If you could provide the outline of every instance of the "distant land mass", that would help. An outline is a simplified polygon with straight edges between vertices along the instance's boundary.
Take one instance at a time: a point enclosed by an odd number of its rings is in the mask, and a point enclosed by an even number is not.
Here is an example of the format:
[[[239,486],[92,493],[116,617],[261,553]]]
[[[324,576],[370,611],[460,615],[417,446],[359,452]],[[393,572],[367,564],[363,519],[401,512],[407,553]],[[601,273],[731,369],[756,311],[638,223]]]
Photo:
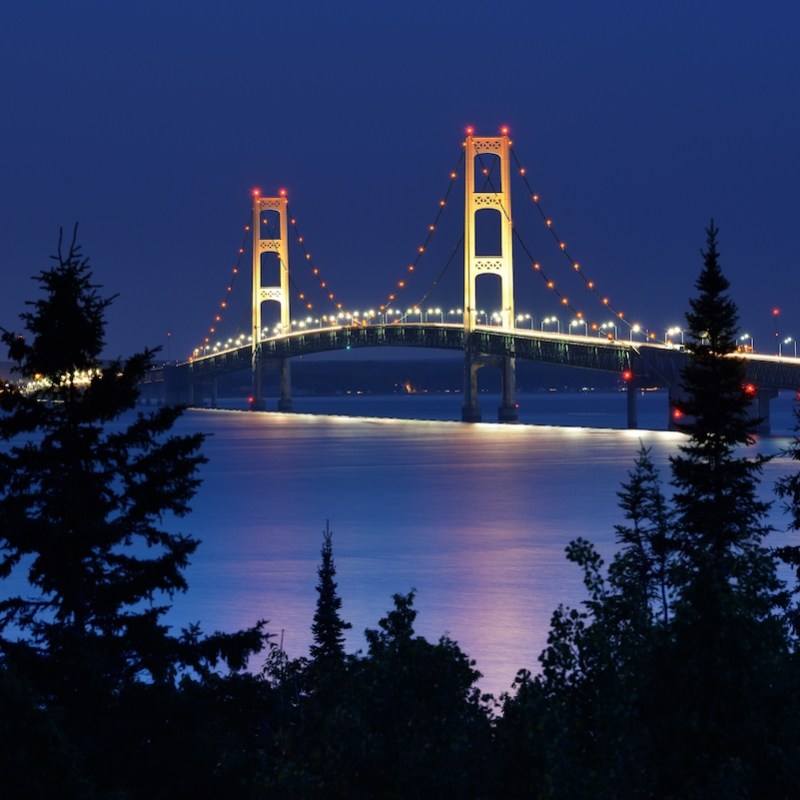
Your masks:
[[[293,360],[291,367],[292,390],[295,395],[327,395],[359,392],[372,394],[423,393],[461,392],[463,388],[463,357],[456,358],[415,360],[349,361],[341,360]],[[612,390],[622,386],[622,375],[535,362],[518,360],[516,366],[516,384],[518,392],[579,391],[586,388]],[[478,372],[479,387],[481,391],[500,392],[500,370],[487,365]],[[247,385],[242,379],[246,375],[241,374],[229,378],[220,390],[242,388]],[[267,371],[264,385],[268,389],[277,388],[277,374]]]
[[[371,394],[427,393],[460,392],[463,388],[463,358],[459,356],[441,359],[420,359],[398,360],[294,359],[291,366],[292,390],[294,395],[332,395],[359,392]],[[528,361],[518,360],[516,366],[516,383],[518,392],[579,391],[583,389],[614,390],[622,386],[622,377],[616,374]],[[247,394],[250,386],[249,372],[221,376],[219,390],[223,394]],[[478,372],[480,391],[500,392],[500,371],[496,368],[487,366]],[[17,377],[11,373],[11,362],[0,362],[0,379],[9,380]],[[265,376],[265,389],[270,390],[277,388],[277,373],[267,370]]]

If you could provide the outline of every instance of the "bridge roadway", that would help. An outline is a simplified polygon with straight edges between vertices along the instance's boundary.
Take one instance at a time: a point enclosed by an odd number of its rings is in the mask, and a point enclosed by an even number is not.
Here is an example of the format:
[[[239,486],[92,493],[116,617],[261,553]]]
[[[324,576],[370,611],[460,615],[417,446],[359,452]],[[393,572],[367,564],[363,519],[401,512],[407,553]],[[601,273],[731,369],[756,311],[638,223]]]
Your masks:
[[[490,358],[510,357],[615,373],[619,375],[629,371],[631,385],[637,387],[660,387],[669,389],[671,397],[679,394],[681,372],[688,356],[681,347],[653,342],[642,342],[514,328],[506,329],[493,326],[477,326],[467,342],[463,325],[440,323],[394,323],[388,324],[351,325],[304,330],[266,339],[261,344],[261,360],[267,364],[298,356],[329,351],[373,347],[417,347],[464,352],[468,343],[473,353]],[[175,398],[176,389],[211,380],[224,374],[252,369],[252,345],[247,345],[211,353],[165,368],[159,366],[146,376],[145,383],[161,384],[169,401]],[[754,384],[760,393],[759,414],[768,417],[768,401],[780,389],[800,390],[800,358],[739,354],[747,363],[747,381]],[[629,402],[629,425],[636,427]]]

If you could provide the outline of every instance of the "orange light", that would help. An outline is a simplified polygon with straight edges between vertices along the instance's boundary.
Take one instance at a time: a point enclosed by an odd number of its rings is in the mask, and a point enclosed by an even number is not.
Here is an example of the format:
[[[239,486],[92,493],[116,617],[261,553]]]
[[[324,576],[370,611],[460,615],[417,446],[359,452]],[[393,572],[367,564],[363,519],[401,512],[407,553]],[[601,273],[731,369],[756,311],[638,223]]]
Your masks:
[[[259,188],[255,188],[252,190],[252,194],[254,198],[258,198],[261,194],[261,190]]]
[[[509,134],[509,127],[507,126],[501,126],[500,131],[501,135],[506,136]]]
[[[286,197],[287,195],[287,190],[285,189],[280,189],[279,192],[279,196],[282,197]]]

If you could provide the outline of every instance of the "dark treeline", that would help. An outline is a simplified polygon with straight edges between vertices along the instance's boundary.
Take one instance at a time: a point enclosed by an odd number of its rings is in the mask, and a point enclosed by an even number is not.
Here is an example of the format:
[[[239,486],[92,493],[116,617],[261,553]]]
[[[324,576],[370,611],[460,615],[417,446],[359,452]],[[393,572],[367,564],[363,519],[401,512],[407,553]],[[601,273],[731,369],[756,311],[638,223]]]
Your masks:
[[[43,293],[21,316],[25,332],[1,331],[18,379],[0,389],[0,579],[16,578],[0,594],[0,752],[3,797],[12,798],[439,798],[779,798],[795,796],[800,782],[800,720],[798,698],[798,573],[788,584],[777,577],[781,563],[800,571],[800,548],[771,546],[767,504],[758,490],[765,459],[746,454],[754,424],[741,361],[735,358],[738,311],[727,293],[712,222],[687,320],[690,362],[683,377],[685,440],[665,482],[641,448],[619,493],[618,552],[607,568],[587,540],[570,542],[566,555],[583,572],[587,598],[579,609],[557,608],[537,672],[521,671],[509,693],[499,698],[481,695],[475,665],[449,637],[433,643],[415,634],[414,592],[395,595],[389,612],[366,634],[367,652],[346,654],[331,530],[323,532],[309,656],[291,660],[275,644],[262,620],[240,632],[206,634],[197,626],[174,635],[161,619],[174,595],[187,589],[182,573],[199,543],[189,535],[169,532],[190,511],[203,438],[172,433],[179,408],[134,414],[139,379],[156,354],[148,350],[123,362],[100,365],[108,298],[102,298],[76,243],[60,244],[54,266],[36,276]],[[800,529],[800,473],[794,471],[774,487],[791,529]]]

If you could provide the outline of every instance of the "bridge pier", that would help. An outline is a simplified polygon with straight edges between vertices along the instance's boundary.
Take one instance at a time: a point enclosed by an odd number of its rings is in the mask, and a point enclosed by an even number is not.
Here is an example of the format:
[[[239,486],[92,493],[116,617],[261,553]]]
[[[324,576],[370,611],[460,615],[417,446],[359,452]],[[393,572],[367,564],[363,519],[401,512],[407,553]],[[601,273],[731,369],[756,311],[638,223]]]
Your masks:
[[[278,411],[285,412],[291,412],[293,408],[291,393],[291,380],[290,363],[289,359],[285,358],[280,360],[278,367],[280,375],[280,395],[278,403]]]
[[[502,396],[501,405],[498,409],[498,421],[506,423],[514,423],[518,421],[518,406],[516,402],[515,391],[516,386],[515,381],[515,358],[511,357],[503,357],[500,364],[502,375]]]
[[[630,381],[627,386],[626,393],[627,419],[627,429],[638,429],[639,425],[638,416],[638,400],[639,388]]]
[[[496,357],[473,354],[469,348],[465,351],[464,378],[464,400],[462,406],[462,422],[479,422],[483,420],[478,400],[478,371],[483,367],[488,365],[500,367],[501,372],[501,404],[498,408],[498,421],[504,423],[514,423],[518,421],[518,408],[515,397],[515,357]]]
[[[268,366],[276,366],[279,372],[280,394],[276,409],[281,412],[292,412],[293,406],[291,391],[291,379],[290,360],[286,357],[266,362]],[[261,411],[266,410],[263,386],[263,372],[265,364],[260,356],[252,360],[252,392],[249,405],[250,410]]]
[[[464,385],[462,411],[462,421],[467,422],[481,422],[482,418],[481,411],[477,400],[478,390],[477,374],[483,363],[478,359],[467,349],[465,352],[464,375]]]
[[[763,436],[769,436],[771,433],[771,400],[778,396],[778,390],[770,388],[760,388],[757,393],[756,399],[757,407],[758,423],[756,429],[757,434]]]

